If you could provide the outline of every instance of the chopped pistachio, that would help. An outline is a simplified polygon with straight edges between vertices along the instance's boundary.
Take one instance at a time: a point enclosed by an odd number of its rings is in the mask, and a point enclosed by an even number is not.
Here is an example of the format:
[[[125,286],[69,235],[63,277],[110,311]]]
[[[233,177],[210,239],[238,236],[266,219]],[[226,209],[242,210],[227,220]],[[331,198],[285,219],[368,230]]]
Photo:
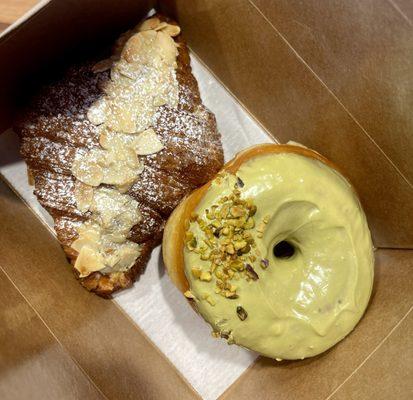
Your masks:
[[[230,213],[233,217],[237,218],[241,217],[245,215],[245,211],[239,206],[234,206],[230,208]]]
[[[250,264],[246,264],[245,268],[248,276],[253,280],[258,280],[259,278],[259,276],[258,275]]]
[[[194,237],[194,236],[193,232],[189,231],[186,231],[185,234],[185,241],[187,242],[191,241]]]
[[[230,264],[230,268],[235,271],[239,271],[244,269],[244,267],[243,263],[239,260],[235,260]]]
[[[251,249],[251,245],[247,243],[246,246],[245,246],[239,250],[238,249],[239,253],[238,255],[246,254],[250,252]]]
[[[187,242],[187,248],[190,250],[194,250],[197,246],[197,241],[196,237],[193,237],[192,239]]]
[[[237,288],[237,286],[236,285],[232,285],[231,283],[230,287],[230,291],[232,292],[236,292]]]
[[[185,297],[189,299],[195,299],[195,297],[190,290],[187,290],[184,294]]]
[[[238,178],[237,176],[237,186],[241,188],[244,187],[244,183],[239,176]]]
[[[255,223],[252,217],[249,217],[246,222],[244,226],[245,229],[253,229],[255,225]]]
[[[236,311],[238,316],[241,321],[244,321],[248,316],[248,314],[244,308],[238,305]]]
[[[206,218],[210,220],[213,220],[214,219],[214,215],[208,210],[206,210],[205,215],[206,213]]]
[[[228,299],[239,298],[236,292],[237,286],[231,282],[243,279],[249,282],[258,279],[258,275],[250,263],[254,263],[260,256],[254,238],[252,229],[256,226],[254,219],[257,209],[252,200],[241,198],[240,185],[236,184],[231,193],[220,198],[217,202],[200,215],[192,212],[189,227],[185,236],[185,242],[188,249],[194,253],[199,254],[200,260],[208,263],[207,268],[203,270],[199,267],[194,267],[192,274],[202,281],[211,282],[213,274],[216,278],[214,292]],[[264,226],[259,226],[254,234],[261,238],[265,227],[263,222],[260,223]],[[191,229],[194,224],[202,231],[201,236],[196,237]],[[245,271],[246,265],[251,266]]]
[[[229,333],[225,331],[221,331],[220,333],[220,337],[224,339],[228,339],[230,334],[231,333]]]
[[[211,306],[215,306],[216,304],[215,300],[210,296],[209,296],[205,299]]]
[[[194,265],[191,269],[192,275],[197,279],[201,277],[201,275],[202,271],[200,267],[196,267]]]
[[[211,273],[206,271],[202,271],[200,275],[200,278],[199,278],[201,281],[210,282],[212,278],[212,277]]]
[[[257,207],[255,205],[251,205],[250,209],[249,210],[249,216],[251,216],[251,217],[255,215],[257,210]]]
[[[247,246],[247,242],[243,240],[239,240],[241,241],[236,241],[234,244],[235,251],[236,250],[242,249]]]

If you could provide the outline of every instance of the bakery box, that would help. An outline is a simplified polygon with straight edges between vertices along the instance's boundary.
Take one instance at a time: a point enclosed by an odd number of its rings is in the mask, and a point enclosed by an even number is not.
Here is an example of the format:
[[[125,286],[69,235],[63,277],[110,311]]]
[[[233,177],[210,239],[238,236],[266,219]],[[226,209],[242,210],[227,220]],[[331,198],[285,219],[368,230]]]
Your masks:
[[[413,77],[413,10],[408,0],[346,1],[329,2],[200,0],[186,1],[101,0],[67,1],[44,1],[0,36],[0,129],[0,201],[0,398],[5,399],[105,399],[297,399],[409,399],[413,397],[413,289],[413,118],[411,114]],[[146,270],[133,287],[107,301],[87,292],[76,282],[51,227],[51,220],[36,202],[18,151],[16,137],[9,129],[25,98],[33,92],[38,84],[58,74],[66,65],[94,52],[137,23],[155,9],[177,20],[190,47],[192,64],[205,103],[216,115],[227,159],[247,145],[274,140],[283,144],[291,140],[319,151],[338,165],[356,188],[366,212],[376,250],[375,279],[372,298],[364,318],[348,337],[324,354],[307,360],[277,362],[217,341],[169,281],[157,248]]]

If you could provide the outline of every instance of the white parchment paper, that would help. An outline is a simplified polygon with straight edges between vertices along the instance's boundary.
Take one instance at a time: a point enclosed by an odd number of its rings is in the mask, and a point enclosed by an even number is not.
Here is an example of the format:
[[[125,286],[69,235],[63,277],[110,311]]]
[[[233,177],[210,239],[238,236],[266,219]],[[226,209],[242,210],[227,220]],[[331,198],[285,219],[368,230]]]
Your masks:
[[[235,346],[229,346],[222,340],[214,339],[211,335],[211,328],[191,308],[184,298],[172,284],[165,272],[159,246],[153,252],[145,272],[132,288],[115,296],[115,300],[176,367],[199,394],[206,400],[214,400],[234,382],[256,358],[256,354]],[[204,104],[215,114],[221,134],[226,160],[230,159],[239,151],[250,145],[272,141],[264,131],[200,62],[192,55],[193,72],[198,81]],[[28,185],[26,167],[19,157],[17,138],[11,130],[0,136],[0,173],[43,222],[52,230],[53,220],[41,207],[32,193],[33,188]]]

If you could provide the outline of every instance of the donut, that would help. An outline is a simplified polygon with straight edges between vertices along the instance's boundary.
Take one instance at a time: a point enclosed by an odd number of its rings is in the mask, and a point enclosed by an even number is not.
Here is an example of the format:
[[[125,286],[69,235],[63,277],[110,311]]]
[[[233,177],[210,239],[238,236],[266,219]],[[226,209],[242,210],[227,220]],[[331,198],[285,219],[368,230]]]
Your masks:
[[[226,339],[229,344],[236,344],[273,359],[302,359],[320,354],[336,344],[352,331],[366,310],[372,290],[374,269],[373,245],[366,218],[355,190],[335,165],[317,152],[298,145],[263,144],[246,149],[225,165],[216,177],[184,199],[173,212],[166,225],[163,241],[163,258],[170,278],[195,309],[213,329],[213,336]]]

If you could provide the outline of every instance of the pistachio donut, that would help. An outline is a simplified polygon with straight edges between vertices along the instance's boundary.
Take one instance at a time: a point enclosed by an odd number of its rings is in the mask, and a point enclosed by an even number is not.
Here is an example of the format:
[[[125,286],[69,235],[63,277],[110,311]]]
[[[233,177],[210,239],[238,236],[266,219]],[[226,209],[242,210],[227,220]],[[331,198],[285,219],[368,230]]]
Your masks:
[[[350,184],[332,163],[316,152],[301,146],[266,144],[250,148],[240,153],[211,181],[187,197],[174,211],[166,225],[163,242],[163,256],[170,278],[189,300],[197,311],[213,327],[213,335],[275,359],[301,359],[319,354],[330,348],[351,332],[362,316],[367,306],[372,289],[374,264],[373,247],[365,215],[355,192]]]

